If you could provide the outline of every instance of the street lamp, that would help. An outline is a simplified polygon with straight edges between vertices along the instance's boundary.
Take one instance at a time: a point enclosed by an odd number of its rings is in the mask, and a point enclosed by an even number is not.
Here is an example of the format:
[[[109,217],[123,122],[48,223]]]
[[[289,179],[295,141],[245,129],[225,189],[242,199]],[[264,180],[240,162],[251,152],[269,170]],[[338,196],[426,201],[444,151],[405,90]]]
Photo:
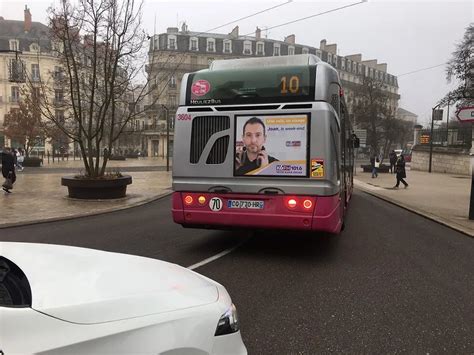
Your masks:
[[[169,140],[170,136],[169,123],[169,118],[168,120],[169,113],[169,109],[163,104],[162,103],[161,107],[165,110],[166,126],[167,143],[166,144],[167,148],[166,157],[166,170],[168,173],[169,169]]]

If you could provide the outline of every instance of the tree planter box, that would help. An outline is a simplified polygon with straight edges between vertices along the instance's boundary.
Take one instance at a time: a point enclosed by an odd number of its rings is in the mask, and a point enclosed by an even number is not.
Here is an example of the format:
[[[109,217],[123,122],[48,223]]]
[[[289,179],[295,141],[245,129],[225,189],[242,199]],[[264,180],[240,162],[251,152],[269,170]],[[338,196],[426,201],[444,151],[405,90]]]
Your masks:
[[[27,167],[39,167],[42,165],[43,161],[41,158],[35,157],[25,157],[24,162],[23,160],[22,166]]]
[[[70,198],[85,199],[113,199],[125,197],[127,185],[132,184],[132,177],[128,175],[112,179],[79,179],[72,176],[68,177],[62,177],[61,184],[68,187],[68,194]]]
[[[117,155],[111,155],[109,158],[109,160],[124,161],[126,160],[126,157],[125,156]]]
[[[381,164],[381,165],[377,170],[378,173],[389,173],[390,169],[390,166],[388,165]],[[363,168],[363,172],[367,172],[371,173],[372,171],[372,166],[369,164],[365,164],[367,165],[361,165],[361,168]]]

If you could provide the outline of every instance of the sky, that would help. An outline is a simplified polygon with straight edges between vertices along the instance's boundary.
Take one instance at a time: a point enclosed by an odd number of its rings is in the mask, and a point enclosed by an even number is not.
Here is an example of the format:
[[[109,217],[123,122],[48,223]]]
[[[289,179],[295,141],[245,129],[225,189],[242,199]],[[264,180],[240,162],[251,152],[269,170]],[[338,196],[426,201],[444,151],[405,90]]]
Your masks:
[[[460,42],[469,23],[474,21],[474,0],[453,1],[371,0],[350,7],[270,30],[264,29],[297,19],[359,2],[360,0],[345,1],[295,0],[266,1],[254,0],[215,0],[211,1],[191,0],[144,0],[143,26],[149,34],[166,32],[167,27],[180,27],[184,20],[191,31],[205,32],[216,27],[280,4],[284,5],[212,31],[218,33],[228,33],[238,24],[241,35],[254,33],[257,26],[263,30],[262,35],[272,39],[283,40],[285,36],[292,34],[296,35],[296,43],[318,47],[322,39],[326,39],[328,44],[337,43],[338,55],[362,54],[362,60],[377,59],[379,63],[388,63],[388,73],[398,76],[400,100],[399,106],[418,115],[419,123],[427,125],[430,119],[432,108],[456,83],[447,84],[444,64],[450,59],[456,43]],[[33,21],[47,23],[47,8],[57,0],[0,0],[0,16],[12,20],[23,20],[23,11],[26,4],[31,10]],[[428,70],[418,70],[438,65],[442,65]],[[455,112],[451,108],[450,117]],[[418,72],[404,75],[414,71]]]

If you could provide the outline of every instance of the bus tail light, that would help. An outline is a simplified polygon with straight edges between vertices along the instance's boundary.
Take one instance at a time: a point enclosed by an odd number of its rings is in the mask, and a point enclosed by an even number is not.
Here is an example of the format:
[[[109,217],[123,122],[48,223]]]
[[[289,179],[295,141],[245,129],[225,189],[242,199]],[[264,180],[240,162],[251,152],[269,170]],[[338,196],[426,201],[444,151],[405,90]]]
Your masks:
[[[292,198],[291,198],[287,200],[287,207],[291,209],[292,209],[296,208],[297,204],[297,203],[296,199]]]
[[[187,205],[191,205],[193,202],[193,197],[190,195],[186,195],[184,199],[184,203]]]
[[[203,195],[199,196],[198,200],[199,204],[203,205],[204,204],[206,203],[206,199],[205,196],[201,196]]]
[[[306,198],[303,202],[303,207],[308,210],[312,208],[313,204],[311,200],[307,199]]]

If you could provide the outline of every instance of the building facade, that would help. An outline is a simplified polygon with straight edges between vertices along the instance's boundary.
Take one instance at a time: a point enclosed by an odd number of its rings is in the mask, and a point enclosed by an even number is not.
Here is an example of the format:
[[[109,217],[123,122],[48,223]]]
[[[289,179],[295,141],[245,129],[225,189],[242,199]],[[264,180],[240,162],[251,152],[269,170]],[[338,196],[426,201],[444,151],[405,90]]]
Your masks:
[[[30,80],[34,86],[35,82],[40,83],[42,77],[50,77],[58,67],[58,62],[51,49],[52,45],[49,39],[49,28],[45,25],[41,23],[32,21],[32,17],[29,9],[25,6],[24,15],[24,21],[6,20],[0,16],[0,147],[7,146],[18,147],[19,143],[9,137],[5,137],[3,124],[5,115],[13,109],[18,108],[19,104],[22,100],[23,92],[27,80]],[[47,144],[44,139],[40,139],[37,143],[36,149],[44,151]]]
[[[296,43],[295,35],[289,35],[282,41],[264,38],[260,29],[256,29],[254,36],[241,36],[237,25],[230,34],[202,33],[189,31],[187,25],[183,24],[182,28],[168,28],[166,33],[154,35],[151,39],[147,72],[153,86],[153,93],[149,99],[150,103],[148,112],[147,125],[150,129],[147,133],[149,137],[147,145],[149,155],[159,155],[164,156],[166,152],[163,130],[166,126],[165,113],[168,108],[170,117],[174,116],[177,108],[181,78],[186,73],[208,68],[210,63],[215,60],[237,58],[293,55],[309,53],[314,54],[337,69],[345,92],[346,101],[350,113],[357,98],[357,89],[362,82],[364,75],[384,83],[383,87],[388,97],[387,105],[393,112],[397,111],[399,99],[397,78],[387,72],[387,63],[380,63],[376,60],[362,60],[362,54],[342,56],[338,54],[337,44],[327,44],[326,40],[321,40],[319,48]]]

